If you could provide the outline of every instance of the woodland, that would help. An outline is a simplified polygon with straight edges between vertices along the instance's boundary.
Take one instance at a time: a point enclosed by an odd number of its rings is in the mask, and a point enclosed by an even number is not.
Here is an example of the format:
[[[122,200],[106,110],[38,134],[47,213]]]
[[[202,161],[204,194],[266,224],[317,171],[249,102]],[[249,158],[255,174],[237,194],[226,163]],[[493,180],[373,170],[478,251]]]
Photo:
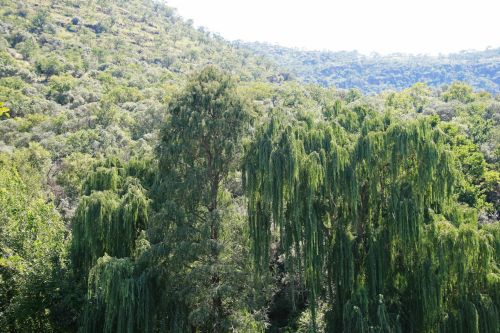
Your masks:
[[[312,51],[283,47],[276,45],[256,42],[252,43],[237,41],[236,46],[248,48],[256,54],[272,60],[282,68],[286,68],[285,73],[304,82],[346,89],[356,88],[367,94],[376,94],[388,90],[401,90],[419,82],[425,82],[431,87],[438,88],[456,81],[465,82],[478,90],[483,90],[495,94],[500,93],[500,48],[491,48],[481,51],[468,50],[457,53],[433,55],[396,53],[387,55],[382,55],[375,53],[365,55],[355,51]]]
[[[426,72],[394,57],[372,59],[344,53],[346,63],[321,55],[256,43],[231,42],[179,16],[167,3],[150,0],[0,0],[0,332],[10,332],[328,333],[332,332],[399,333],[500,333],[500,56],[498,50],[450,55],[446,59],[426,58]],[[328,80],[315,73],[329,67]],[[449,64],[457,75],[442,66]],[[366,78],[379,75],[379,81]]]

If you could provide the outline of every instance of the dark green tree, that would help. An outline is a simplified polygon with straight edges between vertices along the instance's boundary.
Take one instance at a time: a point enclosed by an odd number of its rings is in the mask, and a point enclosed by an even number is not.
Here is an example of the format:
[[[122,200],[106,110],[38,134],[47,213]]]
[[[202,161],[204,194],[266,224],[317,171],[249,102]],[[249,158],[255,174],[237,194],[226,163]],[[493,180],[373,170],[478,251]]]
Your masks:
[[[81,198],[72,222],[73,237],[71,251],[73,265],[77,274],[85,280],[90,270],[96,263],[99,258],[106,254],[120,258],[133,256],[135,248],[135,242],[141,231],[146,229],[148,220],[148,209],[149,203],[143,187],[136,179],[124,177],[125,169],[114,166],[107,167],[99,166],[90,173],[83,185],[85,195]],[[122,173],[122,177],[118,174]]]
[[[270,244],[275,232],[289,263],[289,268],[300,272],[309,290],[309,300],[312,317],[316,316],[316,301],[321,298],[329,303],[329,310],[323,316],[329,332],[345,331],[350,332],[455,332],[458,327],[466,327],[468,332],[498,332],[499,326],[497,291],[498,285],[498,264],[495,259],[495,232],[479,227],[474,210],[460,207],[454,201],[453,192],[457,171],[444,135],[431,119],[401,122],[386,116],[369,115],[362,121],[360,134],[352,136],[334,122],[317,119],[305,121],[274,116],[249,146],[245,159],[244,181],[249,204],[248,211],[256,261],[262,268],[268,265]]]
[[[219,256],[221,251],[220,237],[223,209],[220,205],[221,195],[229,174],[238,164],[241,140],[248,125],[249,116],[247,103],[237,94],[235,81],[227,74],[210,65],[191,78],[184,90],[169,103],[169,118],[163,130],[158,150],[159,162],[159,193],[156,204],[170,208],[170,214],[177,210],[175,218],[176,231],[181,233],[174,237],[179,246],[191,242],[188,256],[184,253],[178,255],[185,264],[201,260],[204,264],[189,272],[206,290],[207,299],[197,299],[198,305],[190,304],[193,324],[206,332],[222,332],[228,329],[228,316],[231,310],[224,306],[223,291],[225,283],[220,273],[221,267]]]

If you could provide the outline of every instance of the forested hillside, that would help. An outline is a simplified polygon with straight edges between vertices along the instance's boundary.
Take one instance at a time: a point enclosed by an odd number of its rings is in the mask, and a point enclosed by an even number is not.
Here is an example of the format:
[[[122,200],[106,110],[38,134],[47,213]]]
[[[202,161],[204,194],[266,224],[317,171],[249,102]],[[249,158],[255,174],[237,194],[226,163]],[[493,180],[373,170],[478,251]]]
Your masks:
[[[448,85],[455,81],[462,81],[478,89],[498,94],[500,90],[500,48],[481,51],[466,51],[454,54],[434,56],[422,55],[393,54],[384,56],[375,54],[367,56],[354,51],[346,52],[314,51],[307,51],[261,43],[235,43],[240,47],[251,50],[258,54],[273,60],[301,81],[345,89],[357,88],[366,93],[379,93],[385,90],[399,90],[407,88],[418,82],[424,82],[433,87]]]
[[[2,141],[8,146],[16,146],[19,140],[30,141],[31,135],[42,135],[38,139],[62,156],[77,150],[83,153],[98,152],[120,146],[128,146],[131,141],[136,141],[153,130],[152,126],[158,125],[162,116],[161,103],[167,101],[179,82],[185,79],[186,74],[197,68],[212,63],[230,71],[244,81],[264,79],[272,75],[269,63],[246,52],[235,50],[219,37],[198,30],[176,16],[173,9],[149,1],[98,1],[92,2],[66,1],[2,1],[1,11],[0,68],[2,79],[0,98],[9,108],[10,120],[2,124]],[[23,135],[13,136],[9,134],[15,126]],[[106,133],[99,132],[102,127],[114,127]]]
[[[166,5],[150,0],[80,0],[0,1],[0,332],[283,332],[500,332],[500,97],[484,90],[498,90],[456,82],[435,88],[402,75],[395,91],[363,95],[363,83],[344,89],[301,83],[280,67],[283,59],[265,56],[193,26]],[[488,66],[498,67],[495,51],[491,51]],[[386,86],[370,83],[370,91],[383,91]]]

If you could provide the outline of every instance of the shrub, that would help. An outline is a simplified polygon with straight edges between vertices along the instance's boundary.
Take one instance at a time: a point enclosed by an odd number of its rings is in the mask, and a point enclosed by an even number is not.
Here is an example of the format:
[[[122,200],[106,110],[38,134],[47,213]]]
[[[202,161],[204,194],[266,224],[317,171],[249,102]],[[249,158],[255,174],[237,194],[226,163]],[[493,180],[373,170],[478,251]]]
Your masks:
[[[56,75],[60,74],[64,69],[64,65],[63,64],[57,57],[53,56],[48,56],[50,57],[42,57],[38,58],[35,62],[35,69],[38,74],[44,74],[49,76]]]
[[[58,103],[62,105],[69,103],[73,99],[69,92],[75,85],[75,80],[72,76],[68,75],[63,75],[61,76],[55,76],[51,77],[49,84],[49,89],[48,96],[54,100]]]
[[[44,11],[40,11],[32,18],[30,26],[29,31],[35,33],[39,33],[43,32],[47,25],[47,19],[48,13]]]

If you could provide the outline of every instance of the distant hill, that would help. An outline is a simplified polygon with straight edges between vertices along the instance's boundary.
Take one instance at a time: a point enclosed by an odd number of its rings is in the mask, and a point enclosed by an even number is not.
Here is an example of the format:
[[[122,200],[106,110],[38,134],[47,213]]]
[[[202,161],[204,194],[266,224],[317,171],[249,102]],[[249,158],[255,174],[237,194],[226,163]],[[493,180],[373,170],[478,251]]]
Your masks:
[[[262,43],[243,43],[237,42],[238,47],[250,49],[259,55],[268,57],[302,81],[309,83],[317,83],[324,86],[333,86],[346,89],[357,88],[367,93],[375,93],[387,90],[400,90],[408,87],[417,82],[425,82],[430,86],[436,87],[449,84],[455,81],[463,81],[479,90],[484,90],[494,93],[500,93],[500,48],[478,51],[436,56],[395,54],[385,56],[377,55],[365,56],[355,51],[349,52],[307,51]]]

